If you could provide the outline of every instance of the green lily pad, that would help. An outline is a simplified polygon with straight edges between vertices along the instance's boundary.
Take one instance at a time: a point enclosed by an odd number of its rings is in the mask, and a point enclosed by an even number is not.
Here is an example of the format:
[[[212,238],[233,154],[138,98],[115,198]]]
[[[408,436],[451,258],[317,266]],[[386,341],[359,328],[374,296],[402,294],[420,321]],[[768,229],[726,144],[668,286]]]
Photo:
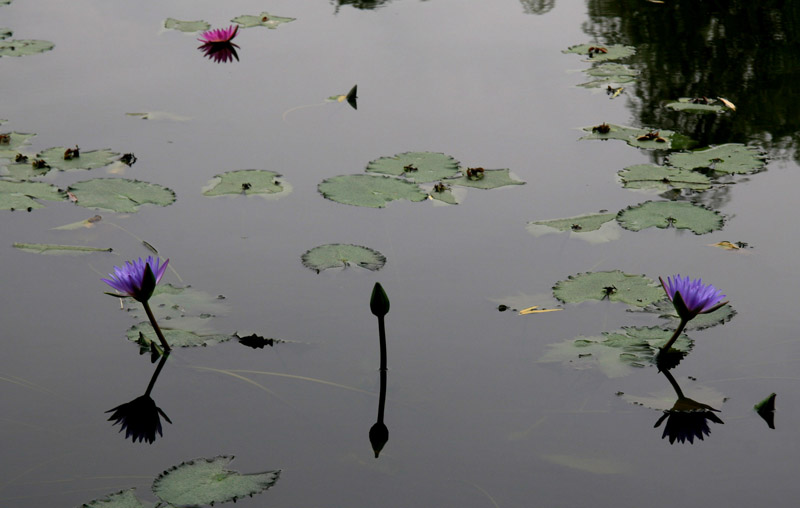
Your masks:
[[[372,271],[376,271],[382,268],[386,262],[386,258],[378,251],[362,246],[346,244],[328,244],[313,248],[302,255],[302,261],[303,265],[318,272],[330,268],[341,268],[353,265],[368,269]]]
[[[14,242],[13,247],[24,251],[41,254],[85,254],[95,252],[112,252],[113,248],[100,248],[85,246],[46,244],[40,244],[24,243]]]
[[[599,44],[580,44],[569,47],[561,53],[572,53],[579,54],[590,57],[592,61],[598,61],[617,60],[631,56],[636,53],[636,48],[630,46],[616,45],[608,45],[604,46]],[[596,48],[601,48],[607,52],[600,52],[592,52],[591,58],[588,50],[593,47]]]
[[[229,335],[219,334],[203,334],[188,330],[167,327],[164,323],[158,322],[163,334],[168,344],[172,347],[191,347],[206,346],[224,342],[233,338]],[[148,350],[151,343],[154,343],[160,346],[160,342],[152,327],[149,322],[143,321],[129,328],[126,335],[129,340],[138,344]]]
[[[671,226],[677,229],[688,229],[699,235],[709,233],[715,230],[721,229],[724,223],[724,218],[720,213],[689,202],[679,201],[648,201],[637,205],[629,207],[619,212],[616,219],[623,228],[633,231],[638,231],[650,227],[667,228]]]
[[[180,328],[198,332],[204,332],[208,330],[207,323],[208,319],[217,315],[226,313],[230,308],[225,302],[224,298],[216,297],[206,292],[195,289],[190,286],[182,287],[177,287],[171,284],[158,284],[150,300],[150,305],[161,325],[161,320],[169,321],[169,325],[174,328]],[[141,312],[142,308],[138,305],[132,305],[130,309],[136,319],[146,319],[146,315]]]
[[[188,461],[164,471],[153,481],[152,490],[160,499],[174,506],[195,506],[234,501],[240,498],[260,493],[272,487],[278,481],[281,470],[276,470],[250,474],[244,474],[224,468],[233,460],[234,456],[218,456],[210,459],[201,458]]]
[[[654,189],[662,191],[672,188],[679,189],[688,189],[698,191],[704,191],[711,187],[711,180],[705,174],[679,168],[649,164],[641,164],[627,167],[617,173],[627,189]]]
[[[29,145],[29,139],[37,135],[33,133],[23,133],[11,132],[9,133],[3,133],[9,136],[6,141],[0,143],[0,158],[13,159],[23,146]]]
[[[631,146],[650,150],[657,149],[663,150],[676,149],[682,149],[690,147],[694,142],[687,137],[670,130],[659,130],[641,129],[630,127],[611,124],[606,124],[609,128],[608,132],[604,133],[600,132],[597,128],[599,126],[589,126],[581,128],[588,133],[588,134],[579,139],[584,140],[599,140],[616,139],[624,141]],[[653,136],[653,139],[637,139],[644,136]]]
[[[172,18],[167,18],[164,23],[164,28],[168,29],[172,29],[188,33],[206,31],[210,29],[211,25],[203,20],[191,21],[183,21]]]
[[[67,148],[63,147],[52,147],[40,153],[35,157],[43,159],[53,168],[64,171],[73,170],[88,170],[106,166],[115,161],[120,154],[107,149],[100,150],[86,151],[80,150],[79,156],[66,160],[64,157]]]
[[[701,330],[726,323],[732,319],[737,313],[735,309],[729,304],[709,313],[703,314],[699,314],[686,325],[686,330]],[[664,299],[646,307],[640,310],[629,310],[633,312],[645,312],[657,314],[659,318],[668,320],[663,326],[667,328],[674,328],[678,326],[680,319],[671,301]]]
[[[41,53],[53,49],[54,43],[42,40],[0,40],[0,57],[7,56],[17,57]]]
[[[44,207],[35,200],[61,201],[66,199],[65,193],[54,186],[50,184],[41,182],[13,182],[0,180],[0,209],[10,210],[27,209],[34,209]]]
[[[601,213],[597,214],[590,214],[566,218],[541,221],[534,221],[527,223],[530,224],[545,226],[555,229],[562,232],[573,232],[579,234],[595,231],[600,229],[602,225],[614,219],[617,214],[609,213]]]
[[[369,162],[366,168],[366,173],[377,173],[395,176],[402,176],[415,183],[430,183],[454,176],[458,173],[459,163],[452,157],[443,153],[425,152],[407,152],[388,157],[383,157]]]
[[[291,191],[291,187],[287,182],[277,179],[283,176],[275,172],[264,170],[249,169],[232,171],[216,175],[203,189],[203,194],[207,196],[216,196],[229,194],[236,195],[241,194],[248,195],[253,194],[270,195],[274,197],[286,195]]]
[[[446,187],[442,190],[436,190],[436,188],[432,188],[429,192],[429,198],[443,203],[451,205],[455,205],[459,203],[458,199],[454,193],[448,186],[444,186]]]
[[[136,212],[142,204],[154,204],[160,206],[167,206],[173,203],[176,199],[174,191],[159,185],[135,180],[112,178],[99,178],[91,180],[78,182],[67,188],[79,199],[75,204],[88,208],[97,208],[120,212]]]
[[[555,344],[549,345],[548,350],[539,361],[543,363],[564,362],[576,368],[599,368],[608,378],[617,378],[630,374],[636,369],[653,364],[659,348],[667,342],[674,332],[656,327],[623,327],[620,331],[604,332],[598,337],[580,337]],[[694,342],[682,333],[671,348],[686,353],[692,349]]]
[[[633,306],[644,307],[664,298],[665,294],[660,284],[642,275],[632,275],[616,270],[612,271],[590,272],[571,276],[567,279],[557,282],[553,288],[553,295],[559,300],[565,303],[578,303],[590,300],[605,300],[622,302]]]
[[[152,506],[152,503],[147,503],[143,502],[134,495],[135,489],[131,488],[96,499],[87,503],[82,504],[80,508],[148,508]]]
[[[512,185],[524,185],[525,182],[512,178],[509,169],[487,169],[482,172],[483,177],[475,179],[466,176],[466,172],[461,176],[457,178],[450,178],[446,180],[447,184],[486,190]]]
[[[51,167],[36,168],[31,164],[27,162],[11,163],[0,168],[0,177],[6,180],[11,180],[21,182],[46,175],[50,171]]]
[[[12,36],[13,33],[10,29],[6,28],[0,28],[0,40],[3,40],[11,36]],[[5,3],[1,2],[0,1],[0,5],[3,5]]]
[[[57,230],[77,230],[87,228],[91,228],[103,219],[100,215],[94,215],[88,219],[79,221],[56,227],[50,229]]]
[[[742,174],[758,172],[765,168],[765,155],[756,148],[736,143],[722,145],[685,152],[671,154],[668,158],[668,163],[672,166],[685,169],[710,168],[719,173]]]
[[[692,98],[680,98],[675,101],[670,102],[665,105],[668,108],[678,111],[682,111],[694,113],[719,113],[725,111],[726,107],[721,102],[714,99],[707,99],[709,103],[694,103]]]
[[[390,201],[404,199],[414,202],[424,201],[428,195],[415,184],[404,180],[387,176],[357,175],[341,175],[324,180],[318,185],[318,189],[324,198],[340,203],[358,206],[382,208]]]
[[[247,28],[259,26],[263,26],[272,29],[276,29],[279,25],[296,20],[296,18],[274,16],[265,11],[256,16],[257,15],[241,15],[231,20],[231,21],[239,24],[243,28]]]
[[[639,72],[627,65],[611,62],[594,66],[584,72],[595,79],[577,86],[586,88],[598,88],[614,84],[621,85],[636,81]]]

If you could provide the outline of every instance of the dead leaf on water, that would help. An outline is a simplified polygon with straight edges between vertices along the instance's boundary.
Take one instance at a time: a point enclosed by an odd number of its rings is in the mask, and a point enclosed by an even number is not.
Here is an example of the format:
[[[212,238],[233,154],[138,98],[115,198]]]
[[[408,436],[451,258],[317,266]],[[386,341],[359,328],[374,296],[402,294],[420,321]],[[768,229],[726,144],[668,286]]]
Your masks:
[[[519,311],[519,315],[537,314],[542,313],[552,312],[564,310],[562,308],[544,309],[538,309],[538,306],[533,306]]]
[[[726,99],[722,97],[718,97],[718,98],[725,106],[734,111],[736,110],[736,106],[733,103]]]

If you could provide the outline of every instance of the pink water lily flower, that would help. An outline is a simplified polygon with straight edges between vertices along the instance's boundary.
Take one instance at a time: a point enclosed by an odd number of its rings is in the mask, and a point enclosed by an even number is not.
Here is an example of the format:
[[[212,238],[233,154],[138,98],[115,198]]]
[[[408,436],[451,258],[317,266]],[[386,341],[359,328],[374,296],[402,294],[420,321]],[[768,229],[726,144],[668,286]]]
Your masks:
[[[207,31],[201,34],[200,38],[198,40],[206,44],[223,43],[228,43],[238,34],[239,25],[232,25],[227,28],[220,28]]]

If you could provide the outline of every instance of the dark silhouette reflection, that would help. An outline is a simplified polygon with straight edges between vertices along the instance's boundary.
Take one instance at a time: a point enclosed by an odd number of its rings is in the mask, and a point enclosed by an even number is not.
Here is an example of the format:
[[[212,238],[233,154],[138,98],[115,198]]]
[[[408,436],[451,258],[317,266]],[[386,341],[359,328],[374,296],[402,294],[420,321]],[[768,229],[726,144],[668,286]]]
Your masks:
[[[713,413],[720,411],[707,405],[686,397],[670,372],[666,369],[661,371],[667,378],[678,396],[677,400],[671,409],[665,411],[655,424],[654,428],[659,427],[666,419],[662,439],[668,437],[670,444],[674,444],[676,440],[681,443],[688,442],[693,445],[695,437],[701,440],[710,434],[709,421],[719,424],[725,423]]]
[[[384,414],[386,393],[387,377],[387,362],[386,339],[384,320],[385,315],[389,312],[390,307],[390,303],[387,296],[380,283],[376,283],[373,289],[370,301],[370,308],[372,313],[378,318],[379,328],[380,356],[380,385],[379,404],[377,422],[369,429],[369,439],[376,458],[378,458],[380,453],[389,439],[389,433],[388,429],[384,423]]]
[[[215,61],[217,63],[233,62],[234,57],[238,63],[239,59],[238,54],[236,50],[239,46],[226,40],[225,42],[207,42],[198,47],[204,54],[204,56]]]
[[[776,394],[772,393],[771,395],[756,405],[755,408],[759,415],[768,425],[770,429],[775,429],[774,421],[775,413],[775,402]]]
[[[637,48],[637,54],[625,61],[641,72],[635,86],[626,87],[627,93],[635,93],[635,99],[628,102],[639,125],[677,131],[698,141],[700,146],[733,142],[754,143],[765,148],[774,157],[790,154],[797,159],[800,140],[800,89],[796,84],[798,77],[797,50],[800,39],[800,3],[780,0],[708,2],[688,0],[672,0],[662,3],[645,2],[640,0],[588,0],[589,21],[584,24],[583,30],[597,43],[630,45]],[[682,97],[704,97],[725,97],[737,106],[736,112],[721,114],[690,114],[673,111],[664,107],[664,102]]]
[[[686,352],[674,349],[671,349],[667,351],[660,350],[656,353],[655,362],[659,372],[664,371],[668,371],[676,367],[689,352]]]
[[[161,371],[170,353],[164,353],[149,383],[145,394],[129,402],[120,405],[106,412],[112,414],[107,421],[114,421],[113,425],[121,424],[120,432],[125,431],[125,439],[130,437],[133,442],[145,441],[151,444],[156,440],[156,434],[163,436],[160,416],[164,418],[167,422],[172,423],[164,411],[157,407],[150,394]]]

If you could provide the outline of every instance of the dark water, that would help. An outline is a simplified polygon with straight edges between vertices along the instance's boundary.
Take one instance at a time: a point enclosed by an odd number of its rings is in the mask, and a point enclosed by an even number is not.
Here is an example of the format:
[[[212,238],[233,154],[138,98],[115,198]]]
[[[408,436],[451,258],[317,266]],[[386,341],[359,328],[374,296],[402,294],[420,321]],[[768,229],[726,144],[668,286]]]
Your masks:
[[[244,472],[283,469],[277,485],[242,506],[672,506],[788,506],[797,496],[798,431],[797,250],[795,191],[798,182],[797,45],[800,6],[785,2],[702,4],[691,2],[468,2],[451,1],[218,3],[47,2],[16,1],[0,8],[0,26],[12,28],[15,37],[52,40],[56,49],[40,55],[0,59],[3,131],[36,132],[31,151],[60,145],[134,152],[140,160],[123,175],[173,188],[179,199],[168,208],[146,207],[131,215],[101,212],[105,221],[90,231],[51,230],[95,213],[63,202],[29,213],[3,212],[0,314],[3,323],[0,503],[4,506],[74,506],[131,486],[147,501],[152,478],[169,467],[197,456],[236,455],[232,468]],[[686,395],[722,410],[703,442],[671,444],[654,425],[663,413],[629,403],[615,393],[669,399],[675,392],[653,366],[613,379],[594,369],[539,363],[549,344],[629,326],[654,326],[659,321],[610,302],[569,305],[561,312],[528,316],[497,312],[498,300],[552,306],[551,285],[578,272],[615,269],[655,277],[677,273],[702,277],[724,290],[739,314],[725,325],[691,333],[696,348],[672,373]],[[615,173],[624,167],[662,158],[617,142],[578,142],[580,127],[605,122],[680,131],[705,145],[739,142],[761,147],[771,156],[766,171],[684,198],[710,205],[728,217],[724,229],[704,236],[670,230],[622,231],[619,240],[595,245],[561,235],[531,236],[526,222],[622,208],[657,196],[621,189]],[[136,236],[159,248],[187,285],[225,298],[230,308],[212,321],[217,332],[245,330],[289,341],[260,351],[228,343],[173,352],[151,394],[172,421],[153,445],[125,441],[102,412],[143,394],[155,368],[123,335],[134,321],[107,296],[100,277],[128,259],[149,254]],[[447,207],[399,202],[377,211],[322,200],[315,186],[326,177],[362,172],[368,161],[399,152],[443,151],[467,165],[509,169],[527,185],[488,191],[470,190],[462,205]],[[215,64],[198,53],[196,35],[160,30],[165,18],[204,19],[216,27],[261,10],[298,19],[273,30],[256,28],[239,31],[239,63]],[[639,51],[628,62],[642,74],[617,100],[577,87],[588,64],[561,50],[582,42],[634,45]],[[282,200],[204,198],[200,189],[217,173],[249,167],[277,171],[294,187]],[[367,437],[377,415],[379,384],[377,326],[367,304],[373,283],[380,280],[393,303],[387,319],[389,373],[385,417],[390,439],[376,460]],[[352,269],[315,273],[300,264],[300,254],[315,246],[335,242],[367,245],[387,255],[386,268],[375,273]],[[677,96],[722,95],[737,104],[737,113],[697,118],[667,110],[662,103]],[[78,257],[34,255],[12,248],[13,241],[113,246],[114,253]],[[333,104],[290,110],[348,90],[359,84],[359,109]],[[773,391],[777,394],[776,429],[771,430],[751,408]],[[139,120],[124,113],[163,110],[186,120]],[[707,246],[722,240],[747,242],[754,248],[734,254]],[[80,171],[46,178],[62,187],[88,176]]]

